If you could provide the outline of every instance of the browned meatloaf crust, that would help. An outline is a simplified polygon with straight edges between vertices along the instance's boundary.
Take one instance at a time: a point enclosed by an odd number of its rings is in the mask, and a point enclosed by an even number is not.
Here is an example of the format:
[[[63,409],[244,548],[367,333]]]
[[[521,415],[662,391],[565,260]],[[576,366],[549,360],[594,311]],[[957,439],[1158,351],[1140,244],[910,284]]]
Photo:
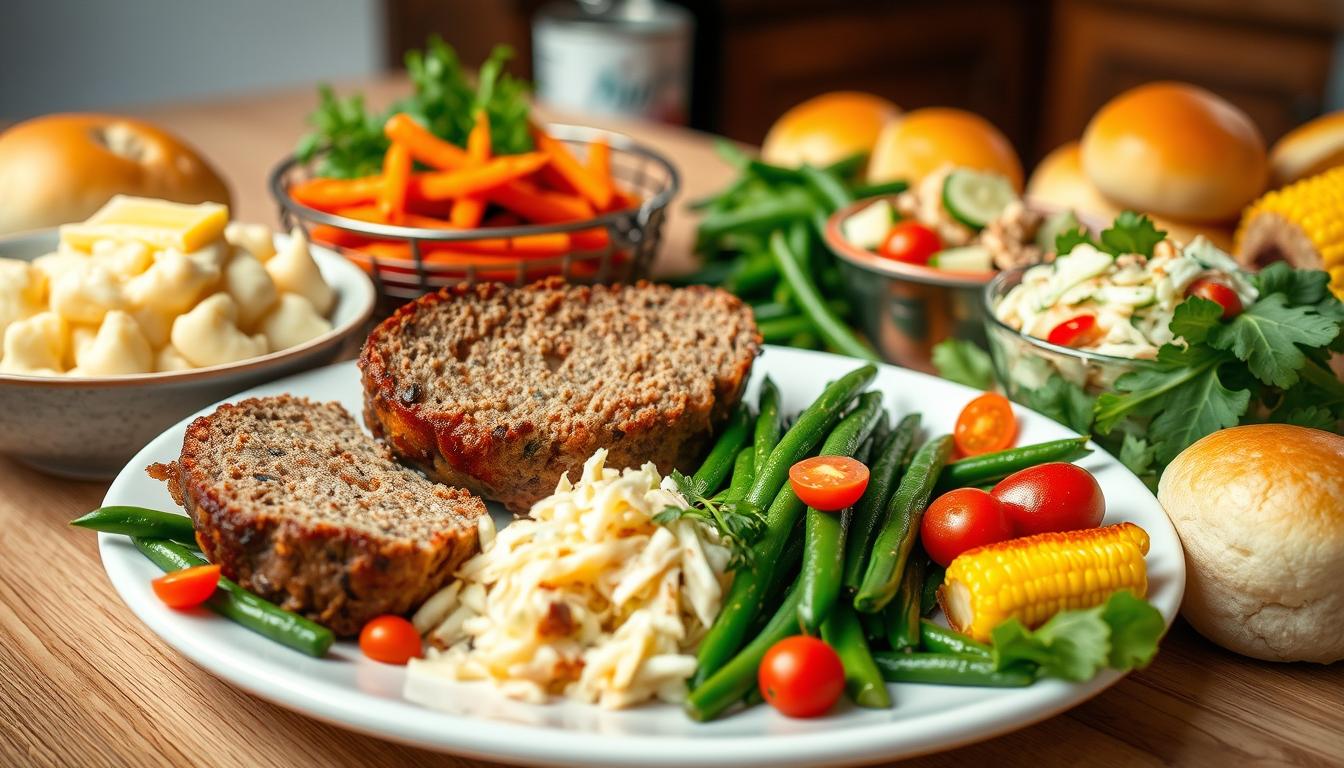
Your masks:
[[[373,433],[389,442],[396,455],[425,469],[432,478],[475,491],[521,514],[553,490],[563,471],[576,471],[599,446],[609,449],[608,466],[638,466],[651,460],[663,471],[691,468],[713,434],[739,400],[760,341],[750,308],[726,291],[704,287],[678,288],[647,284],[607,287],[574,286],[553,278],[521,289],[492,284],[445,288],[402,307],[369,335],[360,359],[365,397],[365,419]]]
[[[477,518],[486,513],[483,501],[464,490],[437,485],[391,459],[385,447],[367,435],[341,405],[279,395],[227,404],[190,424],[177,462],[149,466],[149,474],[168,483],[170,492],[192,517],[203,553],[245,588],[325,625],[341,636],[356,634],[367,620],[383,613],[401,614],[410,611],[444,584],[460,563],[478,549]]]

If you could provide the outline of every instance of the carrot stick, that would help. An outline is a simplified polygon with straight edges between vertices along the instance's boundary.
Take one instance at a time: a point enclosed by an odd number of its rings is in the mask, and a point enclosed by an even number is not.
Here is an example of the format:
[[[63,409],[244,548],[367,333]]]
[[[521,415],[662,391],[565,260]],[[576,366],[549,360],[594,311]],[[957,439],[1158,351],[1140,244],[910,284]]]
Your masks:
[[[405,145],[393,141],[384,158],[383,186],[378,199],[379,207],[390,222],[399,223],[405,214],[412,164],[412,157]]]
[[[302,204],[317,209],[327,211],[336,208],[374,202],[383,188],[383,176],[370,176],[354,179],[338,179],[320,178],[298,183],[289,188],[289,193],[293,199]]]
[[[594,228],[571,233],[571,242],[573,247],[578,250],[599,250],[607,247],[610,241],[607,230],[603,228]]]
[[[551,159],[547,154],[536,152],[524,154],[507,156],[488,161],[481,166],[464,168],[454,171],[421,174],[411,179],[415,189],[424,199],[437,200],[486,193],[507,183],[535,173]]]
[[[482,165],[491,158],[491,137],[488,116],[484,110],[479,110],[476,117],[476,122],[467,139],[467,152],[473,165]],[[455,202],[450,217],[453,224],[464,229],[475,228],[479,225],[485,211],[486,199],[476,194],[463,197]]]
[[[368,237],[333,226],[327,225],[315,225],[310,228],[310,234],[313,241],[324,244],[350,248],[361,248],[373,241]]]
[[[624,195],[615,189],[611,171],[611,147],[605,138],[600,138],[591,144],[586,162],[586,169],[590,175],[594,177],[604,184],[609,194],[609,202],[602,210],[617,210],[623,207]]]
[[[398,113],[389,118],[384,127],[384,133],[392,141],[406,146],[414,159],[426,165],[443,170],[453,170],[467,165],[470,159],[467,152],[453,144],[438,137],[420,125],[406,113]]]
[[[492,202],[505,208],[534,223],[556,223],[580,220],[592,217],[594,213],[593,208],[581,197],[542,191],[525,182],[517,181],[492,190],[485,195]]]
[[[609,179],[599,178],[585,169],[562,143],[533,126],[532,131],[534,142],[538,150],[550,156],[552,165],[574,188],[598,210],[604,210],[610,205],[613,191]]]

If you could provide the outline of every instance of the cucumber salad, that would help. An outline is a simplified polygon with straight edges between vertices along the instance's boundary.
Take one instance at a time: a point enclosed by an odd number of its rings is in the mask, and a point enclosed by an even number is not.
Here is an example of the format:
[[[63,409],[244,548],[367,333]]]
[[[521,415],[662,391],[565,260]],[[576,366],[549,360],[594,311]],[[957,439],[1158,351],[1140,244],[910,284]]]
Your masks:
[[[1057,233],[1078,227],[1078,220],[1068,210],[1049,217],[1027,207],[1008,179],[998,174],[947,165],[924,178],[919,184],[890,200],[883,197],[850,216],[843,224],[844,236],[853,244],[893,260],[957,272],[986,272],[1037,263],[1051,250]]]
[[[1079,242],[1067,245],[1062,238],[1057,259],[1026,270],[1020,284],[1009,291],[995,307],[995,315],[1005,324],[1028,335],[1053,343],[1111,356],[1138,359],[1155,359],[1159,348],[1175,338],[1170,326],[1175,309],[1190,295],[1200,295],[1222,305],[1225,316],[1234,315],[1257,300],[1257,291],[1232,258],[1200,236],[1185,246],[1167,238],[1150,244],[1121,244],[1117,237],[1110,243]]]

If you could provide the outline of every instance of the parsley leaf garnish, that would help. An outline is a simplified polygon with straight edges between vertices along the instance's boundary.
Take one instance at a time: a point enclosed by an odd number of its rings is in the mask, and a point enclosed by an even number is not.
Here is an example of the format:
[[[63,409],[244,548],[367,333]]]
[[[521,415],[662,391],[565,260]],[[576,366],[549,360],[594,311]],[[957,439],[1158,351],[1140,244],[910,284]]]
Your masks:
[[[940,377],[978,389],[987,390],[993,386],[994,380],[993,364],[990,355],[972,342],[950,337],[933,347],[931,360]]]
[[[1208,343],[1216,349],[1228,350],[1247,363],[1252,373],[1263,383],[1283,388],[1291,387],[1299,380],[1298,372],[1307,361],[1298,344],[1310,347],[1322,347],[1330,344],[1339,333],[1339,323],[1321,315],[1312,307],[1303,306],[1289,307],[1286,294],[1276,293],[1262,298],[1226,324],[1219,325],[1209,331]]]
[[[1047,380],[1043,386],[1024,392],[1027,406],[1084,435],[1091,430],[1095,400],[1076,384],[1058,375]]]
[[[1057,255],[1067,255],[1076,245],[1087,244],[1113,256],[1131,253],[1151,257],[1155,246],[1166,237],[1166,233],[1156,228],[1148,217],[1131,211],[1123,211],[1114,220],[1111,226],[1100,233],[1100,240],[1094,239],[1084,226],[1059,233],[1056,237],[1055,249]]]
[[[729,571],[750,566],[753,562],[752,544],[759,539],[765,530],[764,520],[755,507],[746,503],[716,501],[708,496],[710,490],[704,481],[674,470],[669,475],[680,494],[690,506],[684,508],[669,505],[653,517],[654,523],[665,526],[680,519],[692,519],[718,532],[721,540],[727,544],[732,553],[728,566]]]

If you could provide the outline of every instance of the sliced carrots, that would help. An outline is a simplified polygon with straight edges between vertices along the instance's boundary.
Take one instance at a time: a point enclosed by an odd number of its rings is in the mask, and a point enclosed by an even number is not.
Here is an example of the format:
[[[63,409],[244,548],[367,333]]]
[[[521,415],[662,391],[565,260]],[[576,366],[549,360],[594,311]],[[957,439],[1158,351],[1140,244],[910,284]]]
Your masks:
[[[533,125],[532,136],[537,149],[550,157],[552,166],[565,180],[572,187],[598,210],[604,210],[610,205],[613,192],[610,176],[601,177],[583,166],[563,144]]]
[[[475,125],[467,138],[467,151],[472,165],[482,165],[491,158],[491,136],[488,116],[483,110],[477,112]],[[487,201],[481,194],[464,196],[455,202],[451,210],[450,219],[454,225],[463,228],[473,228],[479,226],[485,211]]]
[[[421,198],[430,200],[458,199],[469,196],[483,194],[516,180],[529,176],[537,171],[551,159],[545,153],[528,153],[503,157],[488,161],[480,165],[472,166],[453,171],[426,173],[415,176],[410,181]]]
[[[412,159],[408,147],[394,141],[385,156],[382,188],[378,198],[378,207],[390,222],[399,224],[406,212],[406,204],[411,177]]]
[[[408,148],[415,160],[425,165],[442,170],[452,170],[467,165],[470,159],[467,152],[453,144],[439,138],[418,124],[415,120],[405,113],[398,113],[389,118],[384,127],[384,134],[395,144],[400,144]]]

